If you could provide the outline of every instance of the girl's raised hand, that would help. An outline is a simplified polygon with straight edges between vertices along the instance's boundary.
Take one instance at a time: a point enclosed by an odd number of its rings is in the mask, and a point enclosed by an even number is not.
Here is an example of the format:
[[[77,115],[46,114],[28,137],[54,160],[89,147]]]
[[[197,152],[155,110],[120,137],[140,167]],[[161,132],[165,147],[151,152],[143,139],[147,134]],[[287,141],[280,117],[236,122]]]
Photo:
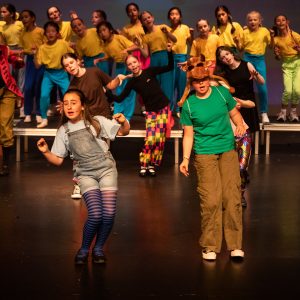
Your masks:
[[[281,55],[279,47],[275,46],[274,49],[274,53],[276,57],[276,58],[280,59],[280,55]]]
[[[63,102],[61,101],[57,101],[57,105],[55,106],[57,111],[61,114],[63,113]]]
[[[162,28],[161,26],[161,31],[166,34],[167,32],[168,34],[168,31],[166,27],[164,25]]]
[[[259,74],[255,69],[254,69],[250,71],[250,75],[251,75],[249,79],[249,80],[256,79]]]
[[[118,74],[117,76],[119,80],[120,81],[119,86],[122,85],[124,79],[125,80],[129,78],[133,77],[133,74],[123,75],[125,74]]]
[[[103,61],[103,58],[97,58],[93,60],[94,65],[96,66],[97,64],[98,63]]]
[[[114,119],[120,124],[124,124],[126,120],[125,116],[121,113],[116,113],[118,114],[113,115],[113,119]]]
[[[138,47],[142,47],[142,43],[141,38],[140,38],[137,36],[135,36],[133,40],[133,43]]]
[[[78,15],[76,11],[75,10],[71,10],[69,13],[70,18],[71,20],[79,18],[78,17]]]
[[[45,153],[49,151],[48,145],[45,140],[46,139],[42,138],[37,141],[37,146],[40,152]]]

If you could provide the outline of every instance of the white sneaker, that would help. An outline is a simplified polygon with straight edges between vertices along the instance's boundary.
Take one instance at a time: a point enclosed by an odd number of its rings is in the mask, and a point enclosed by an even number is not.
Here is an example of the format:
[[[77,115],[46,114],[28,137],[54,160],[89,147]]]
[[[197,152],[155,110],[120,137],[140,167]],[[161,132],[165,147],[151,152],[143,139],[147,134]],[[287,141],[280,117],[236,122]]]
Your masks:
[[[144,177],[147,175],[147,167],[144,167],[142,165],[139,171],[139,176]]]
[[[286,112],[280,111],[277,118],[277,121],[285,122],[286,120]]]
[[[79,185],[75,184],[74,187],[74,189],[71,195],[71,198],[74,199],[81,199],[82,196],[81,195],[80,189]]]
[[[26,123],[30,123],[31,121],[31,116],[30,115],[26,115],[24,121]]]
[[[144,117],[146,114],[145,106],[142,106],[141,109],[141,113]]]
[[[37,128],[43,128],[48,126],[48,119],[42,119],[42,122],[37,125]]]
[[[41,123],[42,121],[42,117],[38,115],[36,115],[36,121],[37,123]]]
[[[149,166],[148,168],[148,172],[150,176],[155,176],[156,174],[156,172],[154,166]]]
[[[261,119],[262,123],[266,124],[270,123],[269,117],[268,117],[267,113],[261,113]]]
[[[232,250],[230,254],[230,257],[234,259],[243,259],[244,257],[244,251],[239,249],[234,249],[236,250]]]
[[[289,121],[294,122],[299,122],[299,118],[296,112],[295,111],[291,111],[289,115]]]
[[[216,253],[213,251],[207,250],[203,250],[202,253],[202,258],[206,260],[212,261],[216,260]]]

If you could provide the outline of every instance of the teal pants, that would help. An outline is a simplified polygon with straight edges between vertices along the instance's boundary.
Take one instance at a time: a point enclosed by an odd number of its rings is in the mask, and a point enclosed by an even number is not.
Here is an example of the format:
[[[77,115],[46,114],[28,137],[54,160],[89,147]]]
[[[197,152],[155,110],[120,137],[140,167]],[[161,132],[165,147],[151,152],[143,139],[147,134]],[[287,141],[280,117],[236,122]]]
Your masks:
[[[62,69],[46,69],[44,73],[44,74],[41,87],[40,108],[41,117],[44,119],[47,119],[47,110],[49,106],[50,102],[50,95],[52,88],[56,85],[59,87],[63,95],[66,92],[69,86],[69,78],[67,73]]]
[[[183,94],[184,90],[186,86],[186,72],[182,71],[178,66],[178,63],[185,62],[187,59],[187,55],[183,54],[174,54],[174,63],[173,80],[174,86],[173,91],[174,89],[174,96],[173,94],[171,105],[170,104],[171,111],[174,111],[179,112],[179,108],[177,105],[177,103],[181,98]]]
[[[257,89],[259,98],[260,110],[261,113],[265,113],[268,112],[268,93],[266,81],[266,66],[265,59],[264,55],[253,55],[246,52],[244,54],[244,59],[246,62],[250,62],[255,68],[262,76],[264,78],[265,82],[264,84],[258,84],[256,81],[256,85]]]
[[[84,56],[83,58],[84,62],[84,66],[87,68],[96,66],[94,64],[94,59],[104,57],[105,54],[103,53],[101,53],[95,56],[90,57],[88,56]],[[96,65],[98,68],[104,72],[109,75],[109,62],[107,61],[101,61],[103,62],[98,62]]]
[[[115,102],[114,105],[114,114],[119,113],[123,113],[126,118],[126,119],[130,121],[134,113],[135,107],[136,92],[135,91],[131,91],[130,93],[123,101],[119,103]],[[128,74],[125,63],[116,63],[116,70],[115,68],[116,75],[121,74]],[[116,94],[119,95],[121,94],[125,87],[128,80],[124,80],[121,85],[116,88]]]

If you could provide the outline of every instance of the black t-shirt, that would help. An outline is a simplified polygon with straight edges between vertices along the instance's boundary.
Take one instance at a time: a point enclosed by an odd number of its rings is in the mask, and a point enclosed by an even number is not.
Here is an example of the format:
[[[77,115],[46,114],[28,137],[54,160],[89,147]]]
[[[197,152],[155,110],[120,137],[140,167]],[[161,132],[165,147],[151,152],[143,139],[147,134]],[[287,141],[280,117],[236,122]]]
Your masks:
[[[139,76],[130,78],[121,94],[118,96],[114,96],[114,101],[118,102],[122,102],[129,94],[131,90],[135,90],[142,97],[145,107],[146,111],[152,111],[156,112],[169,104],[169,100],[163,92],[157,79],[156,80],[156,75],[166,72],[171,71],[174,67],[174,63],[173,56],[172,52],[168,52],[168,65],[159,67],[150,67],[143,71]]]

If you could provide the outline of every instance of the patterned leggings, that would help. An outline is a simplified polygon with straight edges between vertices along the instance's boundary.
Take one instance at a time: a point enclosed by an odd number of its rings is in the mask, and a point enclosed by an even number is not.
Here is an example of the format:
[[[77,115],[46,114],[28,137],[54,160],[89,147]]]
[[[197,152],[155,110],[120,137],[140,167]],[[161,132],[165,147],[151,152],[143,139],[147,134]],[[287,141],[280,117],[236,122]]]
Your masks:
[[[250,160],[252,143],[251,133],[247,130],[245,134],[241,137],[236,137],[236,149],[238,153],[240,171],[241,179],[241,187],[243,191],[246,187],[246,186],[248,179],[248,172],[247,172]]]
[[[167,106],[157,112],[146,112],[145,121],[146,119],[146,132],[145,143],[141,152],[139,156],[141,166],[146,167],[150,165],[156,166],[160,166],[162,159],[165,142],[166,138],[166,134],[168,121],[168,117],[169,107]]]

